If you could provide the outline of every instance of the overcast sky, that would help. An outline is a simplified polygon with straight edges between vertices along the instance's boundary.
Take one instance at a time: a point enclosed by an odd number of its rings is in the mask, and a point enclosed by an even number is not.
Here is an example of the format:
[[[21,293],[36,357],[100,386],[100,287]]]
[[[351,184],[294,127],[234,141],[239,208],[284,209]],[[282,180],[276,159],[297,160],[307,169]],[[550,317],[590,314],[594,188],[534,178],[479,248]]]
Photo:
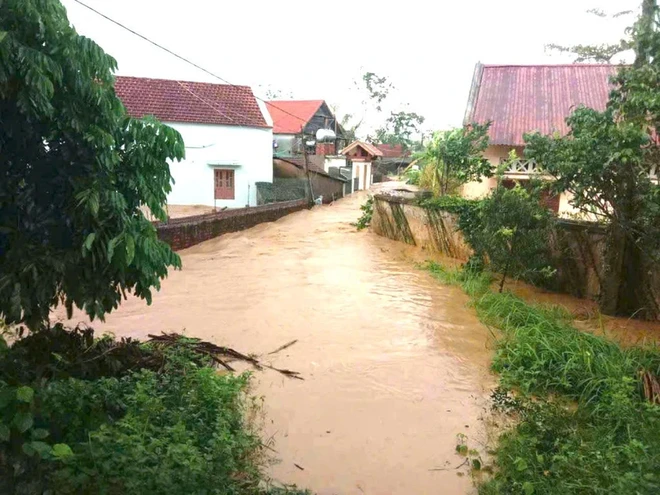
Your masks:
[[[298,99],[323,99],[338,108],[338,113],[363,114],[360,103],[363,98],[353,86],[366,70],[388,77],[398,90],[390,96],[389,109],[398,110],[408,103],[407,110],[425,115],[427,129],[443,129],[461,124],[475,63],[500,64],[549,64],[573,62],[570,56],[545,53],[544,45],[548,43],[571,44],[617,41],[633,18],[603,19],[585,13],[588,9],[597,8],[611,12],[637,8],[641,0],[558,0],[542,2],[533,0],[407,1],[357,0],[314,1],[288,0],[273,1],[149,0],[81,0],[103,13],[193,61],[233,83],[251,85],[258,96],[265,96],[265,89],[279,90]],[[71,0],[63,0],[72,23],[79,33],[92,38],[118,61],[118,74],[198,81],[219,82],[206,74],[159,50]],[[366,116],[373,125],[378,118],[372,111]]]

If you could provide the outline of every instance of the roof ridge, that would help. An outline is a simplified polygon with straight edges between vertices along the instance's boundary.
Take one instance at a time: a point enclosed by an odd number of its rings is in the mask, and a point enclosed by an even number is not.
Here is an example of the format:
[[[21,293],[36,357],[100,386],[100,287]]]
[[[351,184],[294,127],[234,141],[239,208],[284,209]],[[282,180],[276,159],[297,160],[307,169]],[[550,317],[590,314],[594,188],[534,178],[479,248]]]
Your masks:
[[[137,76],[115,75],[115,79],[133,79],[149,81],[162,81],[179,83],[190,84],[201,84],[213,86],[232,87],[243,89],[248,89],[252,92],[252,88],[248,85],[243,85],[227,84],[210,82],[182,80],[178,79],[158,78]]]
[[[571,64],[569,63],[565,63],[561,64],[483,64],[483,68],[505,68],[524,67],[528,68],[541,67],[607,67],[615,68],[626,64],[604,64],[588,63],[590,64],[576,63]]]

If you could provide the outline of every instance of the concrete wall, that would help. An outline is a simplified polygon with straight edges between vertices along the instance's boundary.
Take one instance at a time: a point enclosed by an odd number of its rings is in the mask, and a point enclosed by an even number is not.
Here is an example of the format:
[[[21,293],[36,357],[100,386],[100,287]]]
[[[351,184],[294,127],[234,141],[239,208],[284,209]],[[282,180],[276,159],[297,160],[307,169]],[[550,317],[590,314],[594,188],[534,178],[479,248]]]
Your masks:
[[[170,245],[175,250],[183,249],[230,232],[235,232],[249,228],[261,223],[274,221],[293,212],[308,208],[308,203],[305,199],[265,205],[251,208],[234,209],[205,215],[175,219],[170,219],[168,223],[160,223],[156,225],[159,238]]]
[[[175,205],[202,205],[235,208],[257,205],[255,182],[271,182],[273,177],[272,156],[272,129],[237,126],[210,125],[183,123],[166,123],[182,134],[186,148],[186,157],[183,161],[170,164],[170,170],[175,181],[172,192],[168,196],[167,203]],[[214,168],[224,168],[233,169],[235,174],[235,200],[214,200]]]
[[[465,242],[462,234],[458,229],[456,215],[446,212],[429,210],[415,205],[412,200],[378,193],[374,198],[374,211],[370,228],[377,234],[464,261],[470,257],[472,250]],[[555,284],[556,290],[582,298],[597,299],[599,295],[604,272],[605,230],[603,226],[590,222],[566,220],[560,220],[549,241],[553,256],[553,264],[557,270]],[[655,298],[660,305],[660,269],[653,272],[653,290]]]
[[[465,242],[462,234],[458,228],[456,215],[441,211],[422,208],[413,204],[407,199],[378,194],[374,198],[374,211],[371,223],[371,227],[374,232],[385,237],[415,245],[423,249],[438,252],[444,255],[466,261],[472,255],[472,250]]]

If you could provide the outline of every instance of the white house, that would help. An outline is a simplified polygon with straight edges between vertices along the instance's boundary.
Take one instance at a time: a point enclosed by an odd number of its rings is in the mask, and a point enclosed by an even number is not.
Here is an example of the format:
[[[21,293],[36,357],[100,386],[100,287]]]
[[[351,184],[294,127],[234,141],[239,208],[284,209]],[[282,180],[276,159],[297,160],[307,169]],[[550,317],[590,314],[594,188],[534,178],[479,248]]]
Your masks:
[[[256,182],[273,182],[272,151],[273,136],[271,118],[264,106],[260,106],[249,87],[195,82],[129,77],[117,77],[115,89],[130,115],[137,118],[152,115],[178,131],[184,139],[186,155],[183,161],[170,164],[170,170],[175,182],[167,200],[169,205],[201,205],[234,208],[257,205]]]

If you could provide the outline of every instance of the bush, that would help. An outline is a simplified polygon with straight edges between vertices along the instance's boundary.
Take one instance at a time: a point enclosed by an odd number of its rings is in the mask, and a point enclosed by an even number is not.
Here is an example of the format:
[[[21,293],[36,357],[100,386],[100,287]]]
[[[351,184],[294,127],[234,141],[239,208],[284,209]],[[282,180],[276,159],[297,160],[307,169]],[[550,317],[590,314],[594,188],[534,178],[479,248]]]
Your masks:
[[[660,493],[660,474],[657,469],[660,462],[660,405],[644,386],[645,377],[660,377],[660,352],[657,347],[623,348],[604,338],[580,332],[571,326],[572,316],[563,308],[530,305],[510,293],[496,294],[490,291],[485,275],[464,270],[448,269],[430,262],[426,267],[443,282],[462,286],[472,297],[480,318],[485,324],[501,329],[492,368],[500,374],[500,387],[493,392],[493,408],[513,417],[517,424],[500,435],[493,457],[495,466],[493,476],[478,486],[481,495],[518,494],[651,494]]]
[[[370,196],[364,204],[360,206],[361,211],[363,212],[361,216],[354,225],[357,227],[357,230],[362,230],[370,226],[373,215],[373,204],[374,200],[373,196]]]
[[[210,359],[195,353],[185,343],[166,347],[127,340],[116,342],[110,338],[94,339],[91,330],[69,332],[59,326],[34,333],[8,348],[2,339],[2,365],[0,372],[0,492],[10,494],[74,493],[141,494],[149,493],[246,494],[257,493],[261,477],[261,442],[247,416],[250,406],[246,393],[248,376],[221,375],[211,367]],[[38,349],[51,349],[49,354]]]

